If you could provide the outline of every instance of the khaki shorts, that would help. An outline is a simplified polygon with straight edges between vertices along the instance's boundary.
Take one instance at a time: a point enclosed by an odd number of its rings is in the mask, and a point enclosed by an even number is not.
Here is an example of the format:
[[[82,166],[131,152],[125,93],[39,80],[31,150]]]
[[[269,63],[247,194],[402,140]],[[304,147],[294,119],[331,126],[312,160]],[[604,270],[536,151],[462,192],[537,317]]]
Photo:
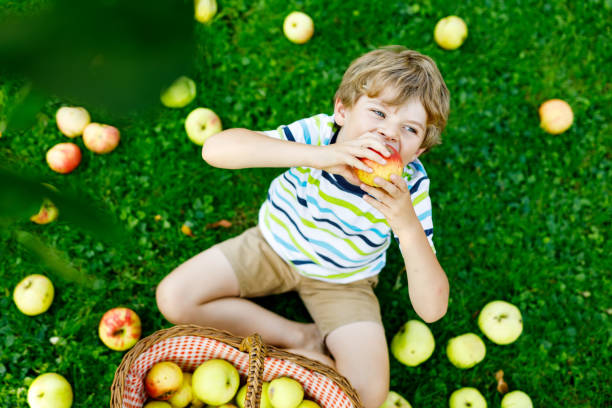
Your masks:
[[[249,298],[283,293],[296,290],[324,338],[335,329],[350,323],[361,321],[374,321],[382,325],[380,306],[373,290],[379,280],[376,276],[345,284],[324,282],[301,275],[293,266],[285,261],[270,247],[257,226],[255,226],[234,237],[216,245],[225,255],[231,264],[240,284],[240,297]]]

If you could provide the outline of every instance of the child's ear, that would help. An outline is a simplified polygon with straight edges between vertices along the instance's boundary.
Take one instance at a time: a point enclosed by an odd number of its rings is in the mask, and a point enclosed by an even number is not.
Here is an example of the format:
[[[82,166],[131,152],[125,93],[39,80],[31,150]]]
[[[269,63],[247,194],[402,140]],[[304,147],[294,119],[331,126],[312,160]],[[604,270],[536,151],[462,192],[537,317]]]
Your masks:
[[[428,149],[424,147],[423,147],[419,149],[418,149],[416,153],[415,154],[415,159],[417,158]]]
[[[334,119],[337,124],[341,127],[344,126],[345,121],[346,117],[346,108],[341,101],[340,98],[337,98],[334,105]]]

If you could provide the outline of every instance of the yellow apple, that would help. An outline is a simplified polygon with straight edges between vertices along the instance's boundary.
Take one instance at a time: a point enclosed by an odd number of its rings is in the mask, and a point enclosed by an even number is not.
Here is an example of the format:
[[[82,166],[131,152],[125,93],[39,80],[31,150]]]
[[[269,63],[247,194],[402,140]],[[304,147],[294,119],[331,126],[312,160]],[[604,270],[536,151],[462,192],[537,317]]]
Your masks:
[[[217,4],[216,0],[195,0],[195,19],[201,23],[205,23],[209,21],[213,18],[217,11]]]
[[[199,107],[190,112],[185,121],[185,130],[190,140],[197,145],[203,145],[206,139],[213,135],[222,131],[223,130],[221,121],[215,112],[209,109]]]
[[[101,340],[105,345],[113,350],[122,351],[126,350],[134,346],[138,341],[141,335],[141,322],[137,314],[129,308],[120,307],[108,310],[100,320],[98,333]]]
[[[94,122],[87,125],[83,132],[83,142],[88,149],[98,154],[105,154],[109,153],[115,149],[119,143],[120,139],[120,132],[116,127],[104,124],[96,123]]]
[[[486,348],[484,343],[480,337],[473,333],[467,333],[453,338],[449,340],[446,350],[449,360],[455,367],[463,369],[471,368],[483,360],[486,354]]]
[[[13,299],[18,309],[24,314],[31,316],[38,315],[47,311],[52,303],[54,296],[54,288],[52,283],[46,276],[38,274],[32,274],[20,281],[16,286],[13,293]]]
[[[176,363],[169,361],[156,362],[147,373],[144,381],[146,393],[151,397],[160,400],[169,400],[181,387],[183,383],[183,373],[181,369]]]
[[[310,40],[314,32],[314,23],[310,16],[302,12],[295,11],[287,15],[283,24],[283,30],[286,37],[292,42],[298,44],[303,44]]]
[[[222,359],[212,359],[203,363],[197,367],[193,374],[192,381],[192,388],[197,397],[206,404],[215,405],[222,405],[228,403],[236,394],[240,383],[240,379],[238,371],[230,362]]]
[[[172,408],[172,407],[168,402],[162,401],[151,401],[147,403],[146,403],[143,408]]]
[[[268,397],[271,403],[274,408],[297,408],[303,400],[304,392],[302,385],[294,379],[287,377],[279,377],[271,381],[268,390]]]
[[[46,373],[37,377],[28,388],[27,399],[30,408],[70,408],[73,401],[73,393],[71,385],[63,376],[56,373]]]
[[[551,134],[561,134],[571,127],[574,117],[572,109],[568,103],[559,99],[552,99],[543,103],[539,108],[540,124],[543,130]]]
[[[57,219],[59,212],[56,206],[48,198],[44,198],[40,209],[38,213],[30,217],[30,220],[38,224],[47,224]]]
[[[196,87],[195,83],[192,79],[185,76],[182,76],[177,79],[167,88],[161,93],[160,99],[163,105],[172,108],[181,108],[192,102],[196,95]]]
[[[463,19],[457,16],[451,15],[439,20],[434,29],[434,39],[439,46],[447,50],[453,50],[459,48],[467,38],[468,32],[467,26]]]
[[[481,311],[478,318],[478,325],[482,332],[493,342],[500,345],[506,345],[515,341],[520,335],[523,329],[522,316],[520,310],[515,306],[508,302],[497,300],[488,303]]]
[[[60,107],[56,113],[56,121],[59,131],[70,138],[74,138],[82,134],[83,130],[90,122],[90,116],[87,110],[82,107]]]
[[[193,399],[192,384],[192,373],[183,373],[183,381],[181,386],[177,392],[169,398],[168,402],[175,408],[183,408],[190,404]]]
[[[386,162],[384,165],[366,158],[360,158],[361,161],[374,171],[371,173],[355,168],[355,172],[358,178],[365,184],[376,187],[381,187],[373,181],[375,177],[379,177],[388,181],[390,181],[391,174],[395,174],[401,177],[403,172],[403,167],[400,154],[394,147],[387,145],[386,147],[391,151],[391,155],[389,157],[385,157]],[[372,149],[369,149],[374,151],[382,157],[384,156]]]
[[[501,408],[533,408],[533,404],[530,397],[526,393],[522,391],[516,390],[518,391],[513,391],[506,394],[502,399],[501,404]]]
[[[402,327],[393,338],[391,344],[391,351],[395,358],[402,363],[408,366],[417,366],[429,358],[433,353],[435,346],[435,341],[433,335],[427,325],[417,320],[410,320],[402,326]]]
[[[298,406],[297,408],[321,408],[319,404],[315,403],[314,401],[308,400],[303,400]]]
[[[464,387],[453,392],[450,397],[449,404],[450,408],[463,408],[467,407],[474,408],[487,408],[487,404],[485,399],[481,393],[475,388],[471,387]]]

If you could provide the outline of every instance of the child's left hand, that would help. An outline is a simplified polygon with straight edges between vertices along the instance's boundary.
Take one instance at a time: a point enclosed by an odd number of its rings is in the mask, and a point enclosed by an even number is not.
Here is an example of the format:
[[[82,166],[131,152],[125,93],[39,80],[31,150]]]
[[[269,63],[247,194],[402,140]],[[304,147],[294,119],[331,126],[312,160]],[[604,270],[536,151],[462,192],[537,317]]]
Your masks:
[[[415,222],[419,223],[412,203],[411,195],[405,180],[401,177],[392,173],[390,182],[377,176],[373,181],[381,187],[374,187],[361,183],[360,188],[369,194],[364,195],[363,199],[383,214],[392,230],[399,236],[402,230],[408,229]]]

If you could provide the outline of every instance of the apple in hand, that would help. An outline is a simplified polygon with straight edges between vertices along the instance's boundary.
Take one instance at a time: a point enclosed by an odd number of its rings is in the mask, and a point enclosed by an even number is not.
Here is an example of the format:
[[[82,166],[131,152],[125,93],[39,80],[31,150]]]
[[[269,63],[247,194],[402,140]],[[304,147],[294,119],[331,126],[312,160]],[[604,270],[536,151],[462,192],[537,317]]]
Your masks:
[[[82,107],[60,107],[56,113],[56,121],[59,131],[71,139],[82,134],[84,129],[90,122],[90,116],[87,110]]]
[[[205,403],[211,405],[222,405],[228,403],[236,394],[240,383],[240,379],[238,371],[232,364],[225,360],[221,359],[212,359],[203,363],[197,367],[193,374],[192,381],[192,388],[198,398]]]
[[[512,343],[519,337],[522,332],[523,328],[522,318],[520,310],[515,306],[505,301],[498,300],[487,303],[478,316],[478,325],[482,332],[493,342],[500,345],[506,345]]]
[[[533,408],[533,404],[530,398],[527,394],[522,391],[513,391],[506,394],[502,399],[501,404],[501,408]]]
[[[180,387],[176,393],[169,398],[168,402],[175,408],[183,408],[190,404],[193,399],[192,384],[192,373],[183,373],[183,381]]]
[[[439,46],[447,50],[453,50],[459,48],[467,38],[468,32],[467,26],[463,19],[457,16],[452,15],[439,20],[434,29],[434,39]]]
[[[274,408],[297,408],[303,400],[304,392],[302,385],[297,381],[288,377],[279,377],[271,381],[268,390],[268,397],[271,403]]]
[[[160,400],[169,400],[181,387],[183,383],[183,373],[181,369],[176,363],[169,361],[156,362],[147,373],[144,382],[146,393],[151,397]]]
[[[160,98],[163,105],[172,108],[182,108],[191,102],[196,97],[196,86],[193,80],[185,76],[182,76],[177,79],[167,88],[163,91]]]
[[[435,341],[433,335],[427,325],[417,320],[411,320],[404,324],[397,334],[393,338],[391,344],[391,351],[395,358],[402,363],[411,367],[419,365],[431,356],[435,347]]]
[[[135,312],[128,308],[119,307],[108,310],[103,316],[99,324],[99,336],[102,342],[108,347],[113,350],[122,351],[129,349],[137,343],[141,335],[141,322],[138,316]]]
[[[389,393],[387,397],[383,403],[379,408],[411,408],[410,403],[403,397],[399,394],[393,391],[389,391]]]
[[[259,408],[273,408],[268,396],[268,391],[270,383],[268,382],[263,382],[261,394],[260,399],[260,403]],[[247,386],[245,383],[238,391],[236,395],[236,402],[239,408],[244,408],[245,404],[246,396]]]
[[[552,99],[543,103],[539,108],[540,124],[542,129],[551,134],[560,134],[566,131],[572,125],[574,116],[570,105],[565,101],[558,99]]]
[[[314,32],[314,23],[310,16],[302,12],[294,11],[287,15],[283,24],[283,30],[286,37],[292,42],[298,44],[304,44],[311,38]]]
[[[216,0],[195,0],[195,19],[201,23],[205,23],[209,21],[213,18],[217,11],[217,4]]]
[[[46,373],[38,376],[29,387],[27,395],[27,400],[30,408],[70,408],[73,401],[73,393],[71,385],[63,376],[56,373]]]
[[[13,299],[18,309],[24,314],[31,316],[37,315],[46,312],[52,303],[54,296],[54,288],[52,283],[46,276],[38,274],[32,274],[20,281],[15,287],[13,295]]]
[[[393,147],[387,144],[387,147],[391,153],[390,157],[385,157],[375,150],[370,148],[386,160],[384,165],[366,158],[360,158],[361,161],[373,170],[373,172],[369,173],[360,169],[355,168],[356,175],[365,184],[376,187],[381,187],[373,181],[375,177],[380,177],[385,180],[390,181],[391,174],[395,174],[401,177],[403,172],[403,167],[401,157],[398,151]]]
[[[467,333],[453,338],[449,340],[446,350],[449,360],[455,367],[463,369],[471,368],[483,360],[486,354],[486,348],[484,343],[480,337],[473,333]]]
[[[190,140],[197,145],[203,145],[206,139],[211,136],[222,131],[222,125],[221,121],[214,111],[200,107],[193,110],[187,117],[185,123],[185,129]]]
[[[120,139],[120,134],[117,128],[109,125],[97,123],[94,122],[87,125],[83,132],[83,141],[85,145],[89,150],[99,154],[105,154],[109,153],[115,149],[119,143]]]
[[[487,404],[485,399],[481,393],[475,388],[471,387],[465,387],[457,390],[452,393],[450,397],[449,404],[450,408],[463,408],[467,407],[474,408],[487,408]]]
[[[67,174],[74,170],[79,164],[82,157],[80,149],[75,143],[59,143],[49,149],[46,154],[46,160],[49,166],[52,170],[62,174]]]

